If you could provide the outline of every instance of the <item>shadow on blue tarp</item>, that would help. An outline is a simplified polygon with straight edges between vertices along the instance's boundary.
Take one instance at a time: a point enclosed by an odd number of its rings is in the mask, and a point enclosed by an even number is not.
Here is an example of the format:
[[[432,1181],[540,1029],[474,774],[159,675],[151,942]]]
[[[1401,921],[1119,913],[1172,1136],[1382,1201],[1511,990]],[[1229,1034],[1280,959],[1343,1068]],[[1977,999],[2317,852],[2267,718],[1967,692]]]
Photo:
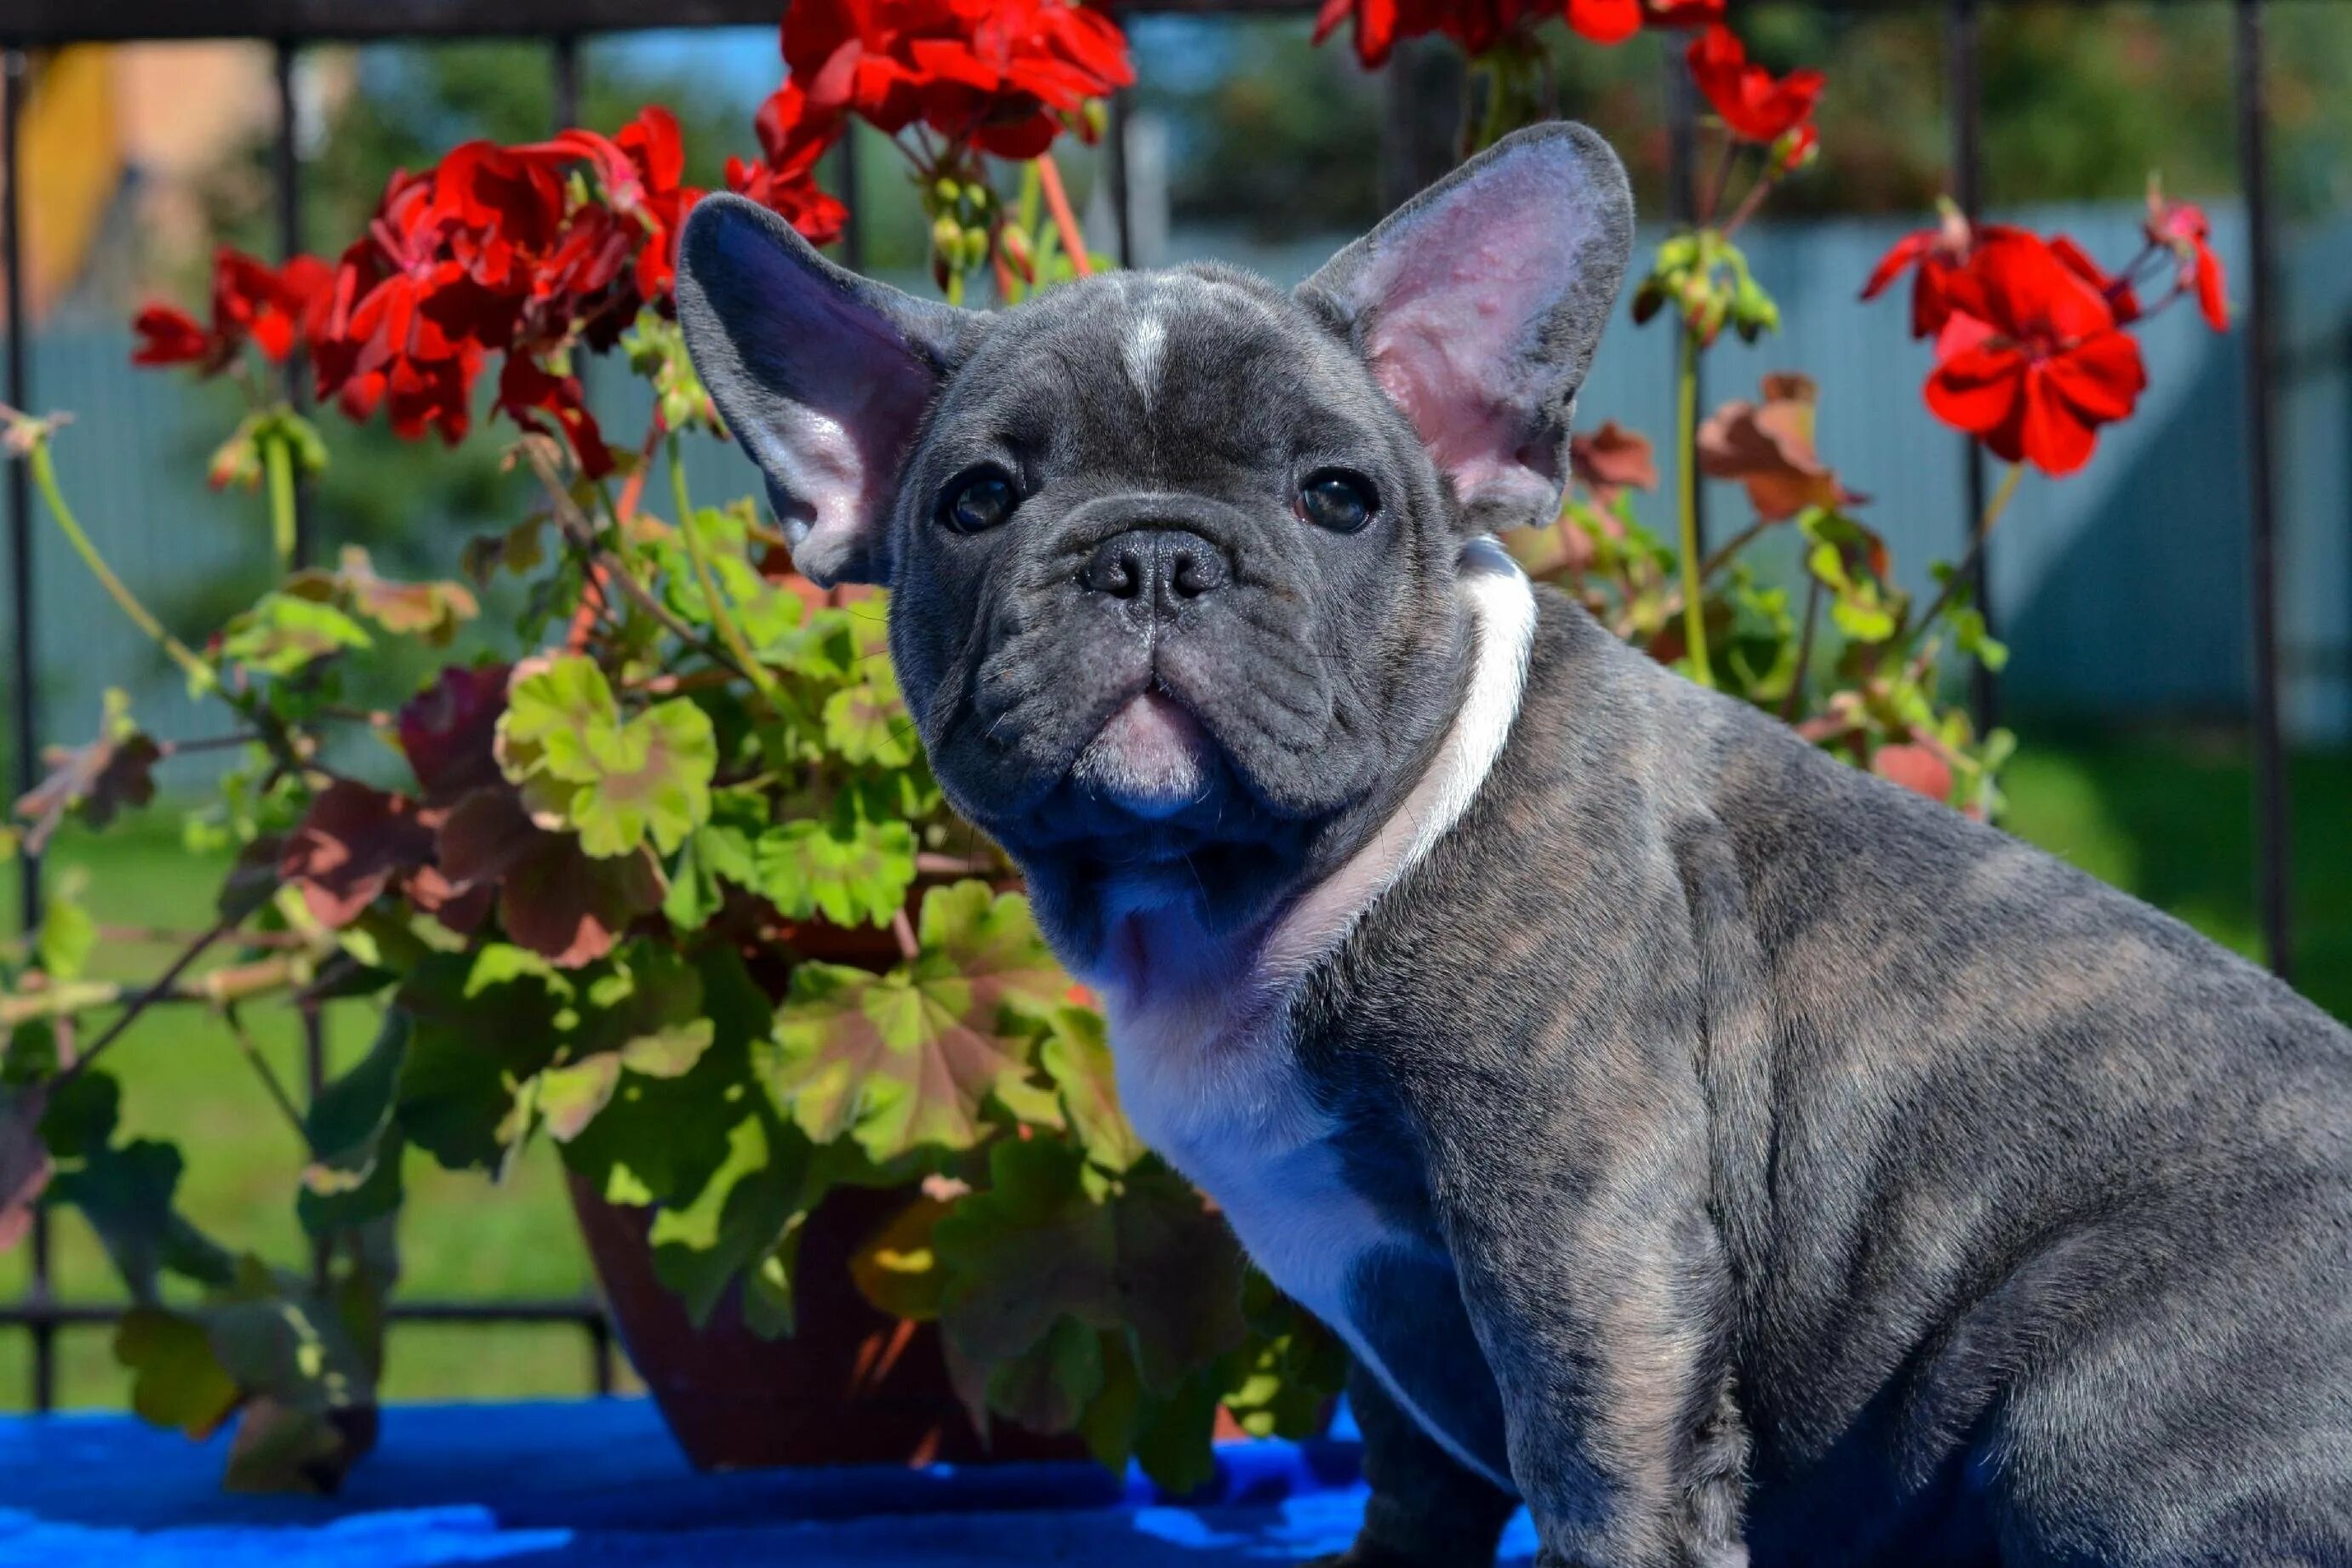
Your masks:
[[[645,1401],[608,1400],[589,1403],[397,1407],[386,1413],[382,1444],[335,1500],[233,1496],[218,1490],[226,1439],[197,1445],[116,1416],[0,1420],[0,1568],[423,1568],[488,1562],[545,1568],[717,1568],[774,1563],[802,1568],[971,1568],[1012,1563],[1099,1564],[1118,1568],[1190,1568],[1302,1561],[1348,1545],[1364,1507],[1354,1442],[1239,1444],[1220,1448],[1217,1479],[1192,1499],[1167,1500],[1136,1475],[1123,1480],[1089,1467],[1059,1465],[696,1474],[685,1463]],[[1507,1559],[1525,1561],[1534,1546],[1522,1519],[1507,1545]]]

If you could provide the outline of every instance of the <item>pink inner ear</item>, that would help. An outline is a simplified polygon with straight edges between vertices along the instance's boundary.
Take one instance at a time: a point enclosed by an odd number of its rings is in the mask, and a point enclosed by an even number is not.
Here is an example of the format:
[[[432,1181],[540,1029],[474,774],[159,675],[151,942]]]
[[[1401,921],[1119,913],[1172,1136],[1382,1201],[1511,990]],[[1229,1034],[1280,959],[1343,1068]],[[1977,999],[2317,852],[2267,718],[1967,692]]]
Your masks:
[[[1554,482],[1523,462],[1522,448],[1549,382],[1537,345],[1528,341],[1566,287],[1569,261],[1588,236],[1576,194],[1558,174],[1528,159],[1505,165],[1415,219],[1370,266],[1360,286],[1373,310],[1368,354],[1376,380],[1406,413],[1462,499],[1546,505]]]

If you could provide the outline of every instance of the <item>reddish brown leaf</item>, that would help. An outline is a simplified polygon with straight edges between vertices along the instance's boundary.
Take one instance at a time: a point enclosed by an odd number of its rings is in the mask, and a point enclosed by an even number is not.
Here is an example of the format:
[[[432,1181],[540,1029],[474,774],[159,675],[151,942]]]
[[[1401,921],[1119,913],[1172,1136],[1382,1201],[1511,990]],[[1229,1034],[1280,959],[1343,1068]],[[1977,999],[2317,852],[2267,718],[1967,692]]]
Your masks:
[[[1781,522],[1809,506],[1844,507],[1861,504],[1868,498],[1845,487],[1813,446],[1817,388],[1807,376],[1778,373],[1763,378],[1761,403],[1736,401],[1725,404],[1700,424],[1697,442],[1701,471],[1712,476],[1738,479],[1744,484],[1759,519]]]
[[[665,891],[660,871],[647,850],[612,859],[591,859],[580,850],[576,837],[547,831],[532,822],[516,789],[504,784],[472,791],[452,808],[439,828],[438,871],[455,894],[462,896],[497,888],[499,915],[509,938],[564,967],[579,967],[610,952],[634,919],[659,906]]]
[[[398,741],[429,801],[449,802],[471,789],[496,784],[502,779],[493,752],[498,720],[504,711],[509,668],[505,664],[475,668],[446,666],[434,684],[401,707],[397,716]]]
[[[1652,444],[1645,437],[1623,428],[1612,419],[1590,433],[1570,437],[1570,460],[1573,476],[1585,484],[1602,506],[1612,505],[1621,491],[1629,486],[1653,492],[1659,485]]]
[[[289,841],[278,868],[284,879],[299,885],[312,916],[332,930],[348,925],[395,880],[434,862],[434,832],[413,800],[353,781],[338,780],[319,795]]]
[[[135,730],[116,737],[103,737],[79,747],[54,747],[45,749],[42,759],[51,771],[40,785],[19,799],[15,807],[17,816],[30,823],[24,839],[27,851],[39,853],[68,810],[78,809],[92,827],[105,827],[121,808],[145,806],[156,793],[152,769],[162,755],[155,742]]]

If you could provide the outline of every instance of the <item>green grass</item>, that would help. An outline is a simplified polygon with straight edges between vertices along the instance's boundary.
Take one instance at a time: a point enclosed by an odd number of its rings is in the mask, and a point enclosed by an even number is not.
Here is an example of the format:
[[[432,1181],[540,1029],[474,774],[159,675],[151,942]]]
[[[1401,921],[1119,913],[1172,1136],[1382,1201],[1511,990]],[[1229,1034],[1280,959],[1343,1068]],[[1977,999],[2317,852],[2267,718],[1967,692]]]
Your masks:
[[[2031,735],[2008,776],[2011,830],[2167,908],[2242,951],[2256,952],[2249,772],[2237,749],[2176,738],[2097,741]],[[196,1008],[153,1014],[124,1038],[111,1061],[124,1083],[127,1130],[178,1138],[192,1159],[184,1191],[190,1214],[223,1239],[294,1264],[302,1255],[290,1205],[299,1164],[294,1141],[219,1022]],[[441,1172],[412,1155],[409,1203],[403,1222],[404,1293],[438,1299],[555,1298],[585,1291],[591,1275],[551,1155],[541,1149],[504,1186]],[[591,1385],[585,1336],[565,1326],[478,1327],[405,1324],[394,1333],[386,1393],[394,1400],[576,1396]],[[2294,771],[2299,978],[2308,992],[2340,1016],[2352,1018],[2352,754],[2301,758]],[[108,925],[193,928],[202,923],[219,875],[219,862],[184,852],[166,812],[100,836],[64,835],[52,863],[90,871],[93,911]],[[120,1406],[125,1389],[104,1329],[77,1329],[62,1336],[61,1395],[69,1406]],[[57,1282],[68,1301],[106,1301],[117,1294],[111,1271],[78,1217],[58,1220]],[[282,1005],[248,1013],[265,1051],[289,1082],[299,1080],[296,1020]],[[26,1334],[0,1331],[0,1409],[21,1408],[29,1395],[29,1352]],[[108,976],[147,976],[169,956],[167,948],[126,943],[103,948],[99,966]],[[364,1008],[348,1004],[330,1019],[331,1050],[342,1061],[363,1047],[369,1022]],[[27,1265],[24,1248],[0,1260],[0,1301],[22,1291]]]

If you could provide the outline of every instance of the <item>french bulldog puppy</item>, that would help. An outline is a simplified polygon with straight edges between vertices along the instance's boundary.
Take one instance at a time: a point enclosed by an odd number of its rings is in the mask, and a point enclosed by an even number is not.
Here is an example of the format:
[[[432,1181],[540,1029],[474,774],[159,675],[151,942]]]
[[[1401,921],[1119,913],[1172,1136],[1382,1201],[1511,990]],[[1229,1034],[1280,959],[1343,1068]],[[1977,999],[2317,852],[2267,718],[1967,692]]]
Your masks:
[[[1216,266],[1093,277],[993,316],[919,301],[837,270],[759,207],[714,197],[685,229],[678,301],[697,365],[814,579],[889,583],[897,674],[949,798],[1018,860],[1055,947],[1108,1001],[1124,1104],[1144,1136],[1217,1199],[1256,1262],[1351,1346],[1373,1498],[1349,1564],[1486,1564],[1514,1507],[1531,1510],[1545,1567],[2352,1564],[2352,1035],[2278,982],[2158,914],[1988,827],[1832,760],[1751,707],[1698,688],[1622,645],[1561,594],[1530,586],[1490,536],[1554,514],[1575,398],[1629,259],[1632,203],[1619,162],[1590,131],[1553,124],[1511,137],[1412,201],[1291,294]]]

